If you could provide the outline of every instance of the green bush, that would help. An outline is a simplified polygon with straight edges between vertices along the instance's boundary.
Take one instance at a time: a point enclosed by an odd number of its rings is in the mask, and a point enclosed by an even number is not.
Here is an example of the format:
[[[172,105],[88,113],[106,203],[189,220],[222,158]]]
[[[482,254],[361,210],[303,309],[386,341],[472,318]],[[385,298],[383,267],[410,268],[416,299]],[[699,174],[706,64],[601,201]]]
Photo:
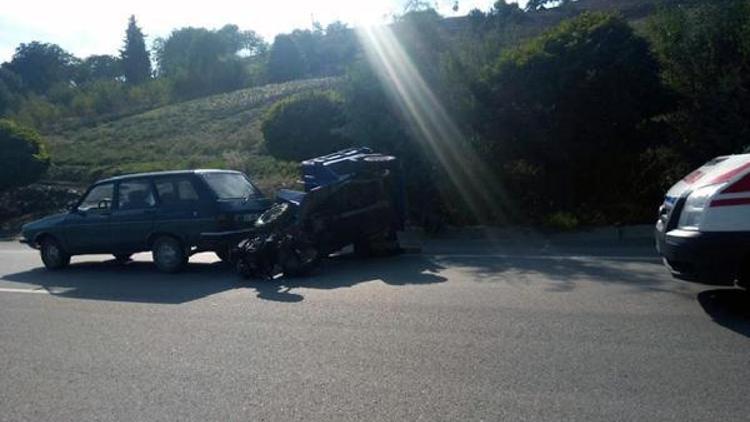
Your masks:
[[[333,152],[351,145],[350,141],[342,135],[341,130],[345,122],[342,100],[334,92],[313,92],[294,96],[276,103],[268,112],[262,122],[262,130],[266,143],[266,148],[271,155],[279,159],[297,161]]]
[[[559,211],[553,213],[548,216],[545,221],[545,225],[550,228],[558,230],[568,231],[576,229],[579,225],[579,221],[577,217],[573,214],[568,212]]]
[[[0,124],[0,191],[14,187],[23,186],[35,182],[44,174],[48,167],[50,161],[40,136],[31,129],[20,126],[9,120],[1,119]]]
[[[564,22],[542,35],[529,40],[516,49],[503,53],[494,64],[486,68],[474,90],[477,99],[474,126],[491,155],[488,159],[503,163],[510,174],[515,196],[522,197],[525,215],[538,216],[549,215],[560,209],[577,211],[586,207],[595,211],[614,210],[621,201],[637,201],[636,193],[625,189],[639,173],[638,161],[642,152],[663,142],[653,127],[658,116],[669,110],[671,97],[660,79],[659,66],[646,40],[635,34],[629,23],[616,15],[587,13]],[[618,221],[628,216],[608,214],[609,221]],[[538,173],[529,169],[542,169]]]

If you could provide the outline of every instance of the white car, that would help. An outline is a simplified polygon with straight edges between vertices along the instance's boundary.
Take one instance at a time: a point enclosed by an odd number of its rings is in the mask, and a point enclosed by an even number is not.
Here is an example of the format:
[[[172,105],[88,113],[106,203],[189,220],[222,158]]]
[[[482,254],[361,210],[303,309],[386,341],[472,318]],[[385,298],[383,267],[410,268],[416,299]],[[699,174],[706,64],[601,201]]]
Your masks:
[[[750,154],[717,157],[685,177],[669,190],[660,209],[655,233],[657,250],[672,273],[679,278],[709,284],[720,284],[733,285],[736,280],[741,287],[750,287]]]

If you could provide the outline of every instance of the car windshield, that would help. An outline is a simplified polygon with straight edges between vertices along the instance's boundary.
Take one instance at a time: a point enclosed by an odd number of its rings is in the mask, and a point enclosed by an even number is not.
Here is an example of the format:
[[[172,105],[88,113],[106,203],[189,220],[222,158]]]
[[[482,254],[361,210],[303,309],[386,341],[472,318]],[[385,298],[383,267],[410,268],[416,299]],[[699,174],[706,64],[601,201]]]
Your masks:
[[[219,199],[233,199],[246,198],[252,196],[258,195],[259,193],[243,174],[235,173],[205,173],[201,175],[210,187],[216,194]]]

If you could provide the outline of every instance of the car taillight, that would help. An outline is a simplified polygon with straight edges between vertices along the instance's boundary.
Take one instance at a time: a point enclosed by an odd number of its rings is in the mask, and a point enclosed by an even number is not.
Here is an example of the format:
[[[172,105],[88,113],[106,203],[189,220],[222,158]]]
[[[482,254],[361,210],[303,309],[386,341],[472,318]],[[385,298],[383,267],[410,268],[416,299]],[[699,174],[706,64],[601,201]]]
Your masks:
[[[232,216],[228,214],[219,214],[216,218],[217,226],[220,228],[229,228],[231,227],[233,223]]]

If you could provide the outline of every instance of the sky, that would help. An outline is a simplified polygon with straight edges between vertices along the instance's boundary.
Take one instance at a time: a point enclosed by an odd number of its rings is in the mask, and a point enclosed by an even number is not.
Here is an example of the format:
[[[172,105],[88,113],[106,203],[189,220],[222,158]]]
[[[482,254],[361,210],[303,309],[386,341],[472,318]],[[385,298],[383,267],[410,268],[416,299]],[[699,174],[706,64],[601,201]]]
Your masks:
[[[18,45],[32,41],[56,43],[66,50],[81,58],[94,54],[117,54],[123,39],[128,17],[133,13],[147,38],[147,46],[157,37],[165,37],[174,29],[187,26],[217,28],[229,23],[237,24],[241,29],[253,29],[271,43],[275,34],[287,32],[297,28],[310,28],[314,20],[324,25],[339,20],[354,26],[386,22],[394,14],[402,11],[405,0],[249,0],[239,1],[223,0],[197,1],[191,0],[173,1],[151,0],[0,0],[0,62],[9,61]],[[445,16],[464,15],[474,8],[488,10],[495,0],[459,0],[459,12],[452,12],[453,0],[436,0],[439,12]]]

